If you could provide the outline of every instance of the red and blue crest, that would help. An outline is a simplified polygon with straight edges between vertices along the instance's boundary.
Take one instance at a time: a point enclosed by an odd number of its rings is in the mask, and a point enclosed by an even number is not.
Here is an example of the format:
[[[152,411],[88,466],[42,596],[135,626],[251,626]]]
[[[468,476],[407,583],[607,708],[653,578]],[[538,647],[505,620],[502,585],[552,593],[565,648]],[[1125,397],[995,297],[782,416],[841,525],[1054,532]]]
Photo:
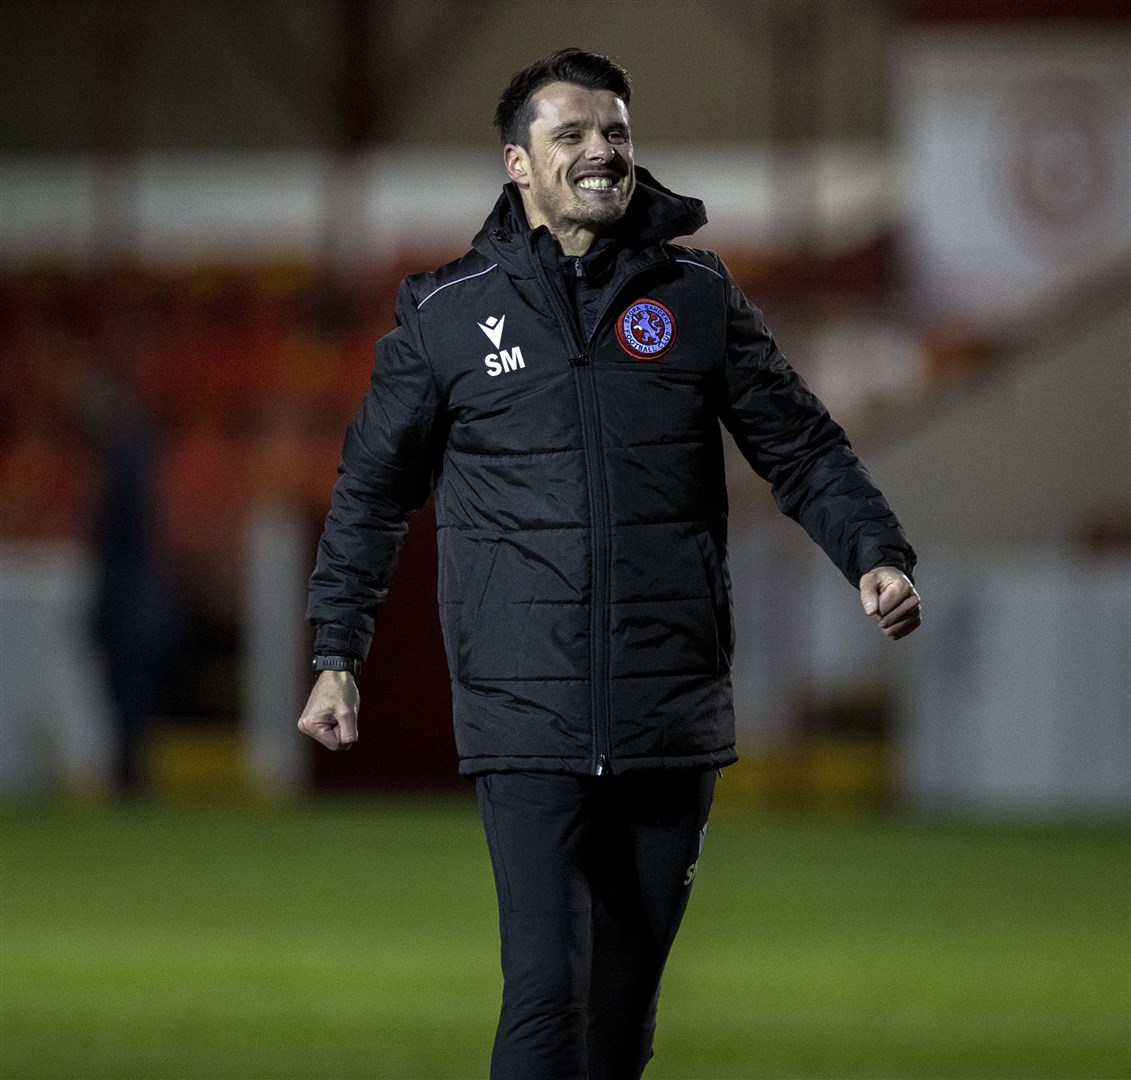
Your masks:
[[[642,298],[630,305],[617,319],[616,332],[619,343],[628,354],[641,360],[654,360],[667,353],[675,342],[677,329],[673,315],[664,305],[650,298]]]

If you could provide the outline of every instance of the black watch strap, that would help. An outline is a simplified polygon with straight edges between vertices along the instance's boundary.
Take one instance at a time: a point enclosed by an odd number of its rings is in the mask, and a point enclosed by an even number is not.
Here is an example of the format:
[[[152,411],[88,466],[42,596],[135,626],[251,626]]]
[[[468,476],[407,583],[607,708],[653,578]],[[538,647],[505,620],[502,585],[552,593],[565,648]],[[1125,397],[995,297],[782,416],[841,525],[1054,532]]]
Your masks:
[[[346,671],[356,676],[360,670],[362,662],[358,659],[353,657],[330,655],[332,656],[316,656],[313,660],[313,669],[315,673],[326,671]]]

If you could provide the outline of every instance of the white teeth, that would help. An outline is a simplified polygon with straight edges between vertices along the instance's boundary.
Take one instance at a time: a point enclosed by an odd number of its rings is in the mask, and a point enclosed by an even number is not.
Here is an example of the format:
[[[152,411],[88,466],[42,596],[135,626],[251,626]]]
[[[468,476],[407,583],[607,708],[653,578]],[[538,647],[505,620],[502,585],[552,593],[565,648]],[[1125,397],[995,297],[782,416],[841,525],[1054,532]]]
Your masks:
[[[606,177],[587,177],[578,181],[578,186],[585,189],[592,190],[606,190],[611,188],[615,185],[612,180]]]

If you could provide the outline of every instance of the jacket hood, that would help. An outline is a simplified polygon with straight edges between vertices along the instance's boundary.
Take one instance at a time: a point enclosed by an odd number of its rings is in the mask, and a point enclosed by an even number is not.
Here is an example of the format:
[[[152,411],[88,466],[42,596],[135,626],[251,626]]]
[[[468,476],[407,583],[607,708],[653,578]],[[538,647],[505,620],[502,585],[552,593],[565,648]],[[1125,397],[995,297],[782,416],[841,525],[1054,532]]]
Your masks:
[[[635,170],[636,186],[627,211],[610,233],[625,247],[641,249],[678,237],[691,235],[707,222],[704,204],[699,199],[674,193],[657,181],[647,169],[637,166]],[[480,231],[473,240],[473,247],[482,254],[510,266],[517,246],[510,243],[516,236],[533,236],[543,230],[530,230],[520,195],[513,183],[508,181]]]

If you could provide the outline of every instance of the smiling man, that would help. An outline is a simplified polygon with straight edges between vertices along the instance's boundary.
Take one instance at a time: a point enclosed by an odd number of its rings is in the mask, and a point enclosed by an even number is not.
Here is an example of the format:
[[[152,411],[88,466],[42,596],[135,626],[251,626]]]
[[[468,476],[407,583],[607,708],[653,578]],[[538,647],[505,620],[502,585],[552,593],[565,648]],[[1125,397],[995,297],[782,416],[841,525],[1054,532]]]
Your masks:
[[[545,225],[565,255],[583,256],[601,232],[623,218],[635,188],[631,139],[625,98],[612,90],[588,89],[565,82],[553,82],[526,98],[534,107],[530,118],[512,119],[503,115],[508,99],[500,107],[498,123],[507,123],[511,130],[505,132],[504,160],[508,175],[520,191],[530,230]]]
[[[491,1067],[493,1080],[637,1080],[650,1058],[661,975],[698,870],[717,771],[737,760],[729,670],[733,647],[721,422],[786,513],[798,521],[842,571],[885,636],[899,639],[919,626],[919,599],[909,578],[915,556],[893,514],[837,426],[783,358],[768,330],[716,254],[673,244],[706,222],[701,202],[669,191],[633,163],[627,73],[605,57],[570,49],[537,62],[513,77],[495,112],[509,182],[467,256],[434,272],[406,278],[397,301],[398,328],[379,342],[370,389],[350,429],[309,593],[317,679],[298,727],[332,750],[357,739],[358,696],[354,676],[366,656],[409,516],[434,490],[440,544],[439,595],[461,772],[474,778],[498,893],[504,990]]]

